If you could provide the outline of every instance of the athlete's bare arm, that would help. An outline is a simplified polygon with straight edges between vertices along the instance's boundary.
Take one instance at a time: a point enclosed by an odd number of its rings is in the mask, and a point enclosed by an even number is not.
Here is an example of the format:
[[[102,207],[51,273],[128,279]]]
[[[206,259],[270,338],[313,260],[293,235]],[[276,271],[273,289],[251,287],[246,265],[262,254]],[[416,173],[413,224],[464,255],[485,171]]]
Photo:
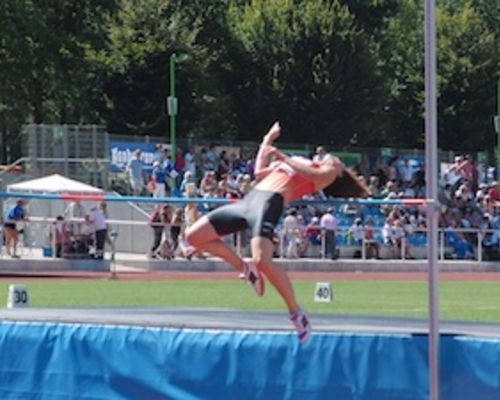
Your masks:
[[[342,175],[344,168],[344,164],[336,157],[332,156],[318,167],[314,167],[306,164],[298,160],[288,156],[274,148],[272,155],[284,162],[295,170],[297,173],[302,175],[313,181],[318,191],[331,184],[338,177]]]
[[[275,149],[272,145],[276,139],[280,136],[281,132],[281,128],[279,122],[275,122],[270,129],[266,135],[264,136],[258,151],[256,159],[255,171],[254,172],[257,179],[260,180],[268,174],[273,170],[274,166],[270,165],[271,157]]]

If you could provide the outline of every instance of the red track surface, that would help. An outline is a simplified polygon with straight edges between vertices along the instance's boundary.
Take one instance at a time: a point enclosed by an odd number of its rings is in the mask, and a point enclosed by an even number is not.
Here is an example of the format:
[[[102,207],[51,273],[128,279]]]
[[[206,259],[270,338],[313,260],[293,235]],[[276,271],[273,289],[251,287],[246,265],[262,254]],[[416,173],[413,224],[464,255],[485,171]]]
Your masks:
[[[425,281],[429,278],[426,272],[332,272],[300,271],[290,271],[289,274],[292,279],[303,280],[324,281],[347,280],[354,281],[358,280],[405,281]],[[237,273],[229,271],[200,272],[182,271],[146,271],[144,272],[118,272],[115,278],[119,280],[135,280],[139,281],[146,280],[206,280],[221,279],[232,280],[237,278]],[[78,280],[107,279],[112,278],[111,273],[95,272],[34,272],[2,271],[0,275],[0,281],[25,280]],[[439,280],[448,281],[500,281],[500,272],[441,272]]]

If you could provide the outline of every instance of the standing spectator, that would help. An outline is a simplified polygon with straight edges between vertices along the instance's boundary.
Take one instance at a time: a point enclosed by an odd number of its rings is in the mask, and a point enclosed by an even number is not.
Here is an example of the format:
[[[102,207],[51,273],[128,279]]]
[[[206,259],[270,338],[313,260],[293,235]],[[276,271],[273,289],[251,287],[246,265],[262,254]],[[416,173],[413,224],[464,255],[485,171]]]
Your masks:
[[[153,230],[154,237],[152,246],[147,257],[151,258],[155,258],[159,255],[165,258],[169,253],[170,248],[164,250],[162,242],[165,227],[169,225],[172,217],[171,208],[169,205],[162,205],[158,204],[153,211],[150,216],[150,225]],[[168,246],[168,242],[166,242],[166,246]]]
[[[213,196],[216,191],[218,187],[218,183],[216,179],[215,171],[211,170],[205,172],[205,174],[200,183],[200,194],[204,197],[213,197]]]
[[[90,210],[89,219],[93,226],[94,231],[95,235],[95,248],[96,246],[95,254],[95,258],[99,260],[104,259],[104,247],[107,237],[107,226],[106,219],[101,207],[95,206]]]
[[[64,256],[65,253],[67,253],[69,241],[67,224],[64,220],[64,218],[62,215],[58,215],[54,224],[53,231],[50,233],[54,232],[55,236],[55,254],[56,258],[60,258]],[[52,235],[51,238],[51,244],[52,242]]]
[[[395,156],[390,159],[388,167],[388,180],[391,181],[400,183],[400,178],[398,169],[399,157]]]
[[[183,212],[185,230],[194,224],[202,215],[198,208],[198,203],[189,203],[185,205]],[[203,253],[197,250],[193,253],[185,250],[190,247],[185,241],[186,240],[182,239],[179,244],[182,251],[186,258],[190,260],[195,253],[199,258],[203,258]],[[189,183],[186,187],[185,198],[197,198],[197,189],[195,183]]]
[[[195,183],[195,179],[193,173],[192,175],[191,171],[186,171],[183,176],[182,180],[180,184],[180,189],[181,193],[185,193],[187,184],[191,183]]]
[[[494,203],[500,201],[500,196],[498,188],[498,182],[496,181],[492,181],[488,190],[488,194]]]
[[[129,178],[129,182],[134,195],[137,196],[141,195],[144,188],[145,177],[144,174],[144,166],[141,157],[142,153],[140,149],[136,149],[133,156],[130,160],[127,166],[126,170]]]
[[[163,167],[159,161],[154,161],[153,166],[151,180],[154,184],[153,185],[153,197],[165,197],[166,193],[166,186],[165,173]]]
[[[403,187],[404,186],[411,186],[413,182],[414,172],[413,168],[411,164],[410,159],[406,158],[403,163],[400,167],[400,174]]]
[[[184,156],[185,169],[185,173],[190,172],[193,178],[196,178],[196,155],[194,149],[194,147],[190,147],[186,152]]]
[[[444,178],[445,184],[449,184],[453,187],[453,191],[457,189],[464,179],[461,170],[461,166],[464,160],[462,156],[454,156],[454,162],[450,166],[446,172],[445,171]]]
[[[319,217],[314,216],[306,226],[304,230],[304,243],[301,256],[303,257],[306,256],[308,250],[310,245],[317,246],[321,246],[321,229],[319,225]]]
[[[164,152],[163,147],[160,143],[155,146],[155,150],[153,154],[153,163],[156,161],[158,161],[160,165],[164,160]]]
[[[171,251],[172,256],[174,256],[179,244],[179,240],[183,227],[183,220],[184,212],[182,208],[176,208],[173,213],[172,218],[170,224],[170,237],[172,242]]]
[[[25,209],[25,203],[23,199],[17,200],[15,205],[10,208],[6,214],[4,220],[5,243],[6,253],[7,255],[13,258],[19,258],[16,252],[18,243],[18,234],[20,230],[20,224],[21,224],[28,220],[27,215]]]
[[[322,216],[320,220],[320,227],[321,227],[324,239],[324,243],[323,256],[326,258],[329,254],[332,260],[337,259],[336,238],[337,220],[335,216],[333,207],[329,207],[326,211]]]
[[[284,239],[286,246],[286,258],[297,258],[299,254],[299,244],[302,240],[301,233],[299,227],[297,216],[297,210],[294,208],[289,209],[285,218],[284,217],[283,226]]]
[[[230,164],[229,159],[225,150],[222,150],[219,155],[219,163],[217,173],[218,176],[221,177],[224,175],[229,173],[230,169]]]
[[[165,195],[169,197],[171,193],[171,189],[175,184],[175,179],[178,175],[175,169],[175,166],[172,160],[172,158],[168,150],[165,150],[165,157],[163,165],[163,169],[165,177]]]
[[[68,228],[70,236],[78,237],[81,233],[82,222],[78,219],[83,219],[86,214],[86,210],[78,198],[70,203],[67,207],[64,212],[64,218],[68,223]]]
[[[366,221],[365,230],[365,238],[366,252],[367,258],[373,257],[380,260],[379,250],[379,246],[377,242],[375,237],[374,226],[374,221],[370,218]]]
[[[220,159],[218,154],[217,153],[215,144],[211,144],[206,154],[207,161],[208,165],[207,166],[209,170],[214,170],[212,171],[218,172],[219,168],[219,163]]]
[[[177,172],[181,172],[185,171],[186,163],[185,164],[185,159],[183,154],[183,150],[181,148],[177,148],[176,151],[175,165],[175,169]]]
[[[348,233],[351,237],[355,245],[361,246],[363,243],[364,229],[361,218],[356,218],[354,221],[353,225],[349,228]]]

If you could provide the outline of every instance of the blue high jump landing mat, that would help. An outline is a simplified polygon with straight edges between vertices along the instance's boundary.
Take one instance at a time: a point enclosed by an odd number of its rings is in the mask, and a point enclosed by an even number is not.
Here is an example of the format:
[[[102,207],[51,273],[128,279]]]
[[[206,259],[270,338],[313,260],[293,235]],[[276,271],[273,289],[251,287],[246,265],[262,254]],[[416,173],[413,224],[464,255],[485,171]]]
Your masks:
[[[389,399],[428,399],[428,341],[426,321],[390,318],[368,318],[311,314],[314,333],[306,344],[300,346],[285,313],[263,313],[216,309],[95,308],[89,309],[0,309],[0,399],[142,399],[345,399],[366,400]],[[441,367],[440,376],[441,398],[451,400],[500,399],[500,325],[443,322],[441,328]]]

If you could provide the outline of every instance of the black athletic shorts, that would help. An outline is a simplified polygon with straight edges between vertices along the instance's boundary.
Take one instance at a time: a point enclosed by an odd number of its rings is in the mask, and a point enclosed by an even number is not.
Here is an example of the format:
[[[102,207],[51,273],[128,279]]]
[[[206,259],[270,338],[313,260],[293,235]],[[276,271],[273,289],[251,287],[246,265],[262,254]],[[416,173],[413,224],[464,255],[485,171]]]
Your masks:
[[[284,200],[281,194],[275,192],[258,190],[254,189],[241,200],[236,203],[223,206],[212,211],[207,216],[217,233],[221,236],[244,230],[248,228],[252,231],[252,237],[263,237],[273,240],[274,229],[280,218],[283,210]]]
[[[15,230],[16,228],[16,223],[12,222],[5,222],[4,225],[5,228],[9,228]]]

